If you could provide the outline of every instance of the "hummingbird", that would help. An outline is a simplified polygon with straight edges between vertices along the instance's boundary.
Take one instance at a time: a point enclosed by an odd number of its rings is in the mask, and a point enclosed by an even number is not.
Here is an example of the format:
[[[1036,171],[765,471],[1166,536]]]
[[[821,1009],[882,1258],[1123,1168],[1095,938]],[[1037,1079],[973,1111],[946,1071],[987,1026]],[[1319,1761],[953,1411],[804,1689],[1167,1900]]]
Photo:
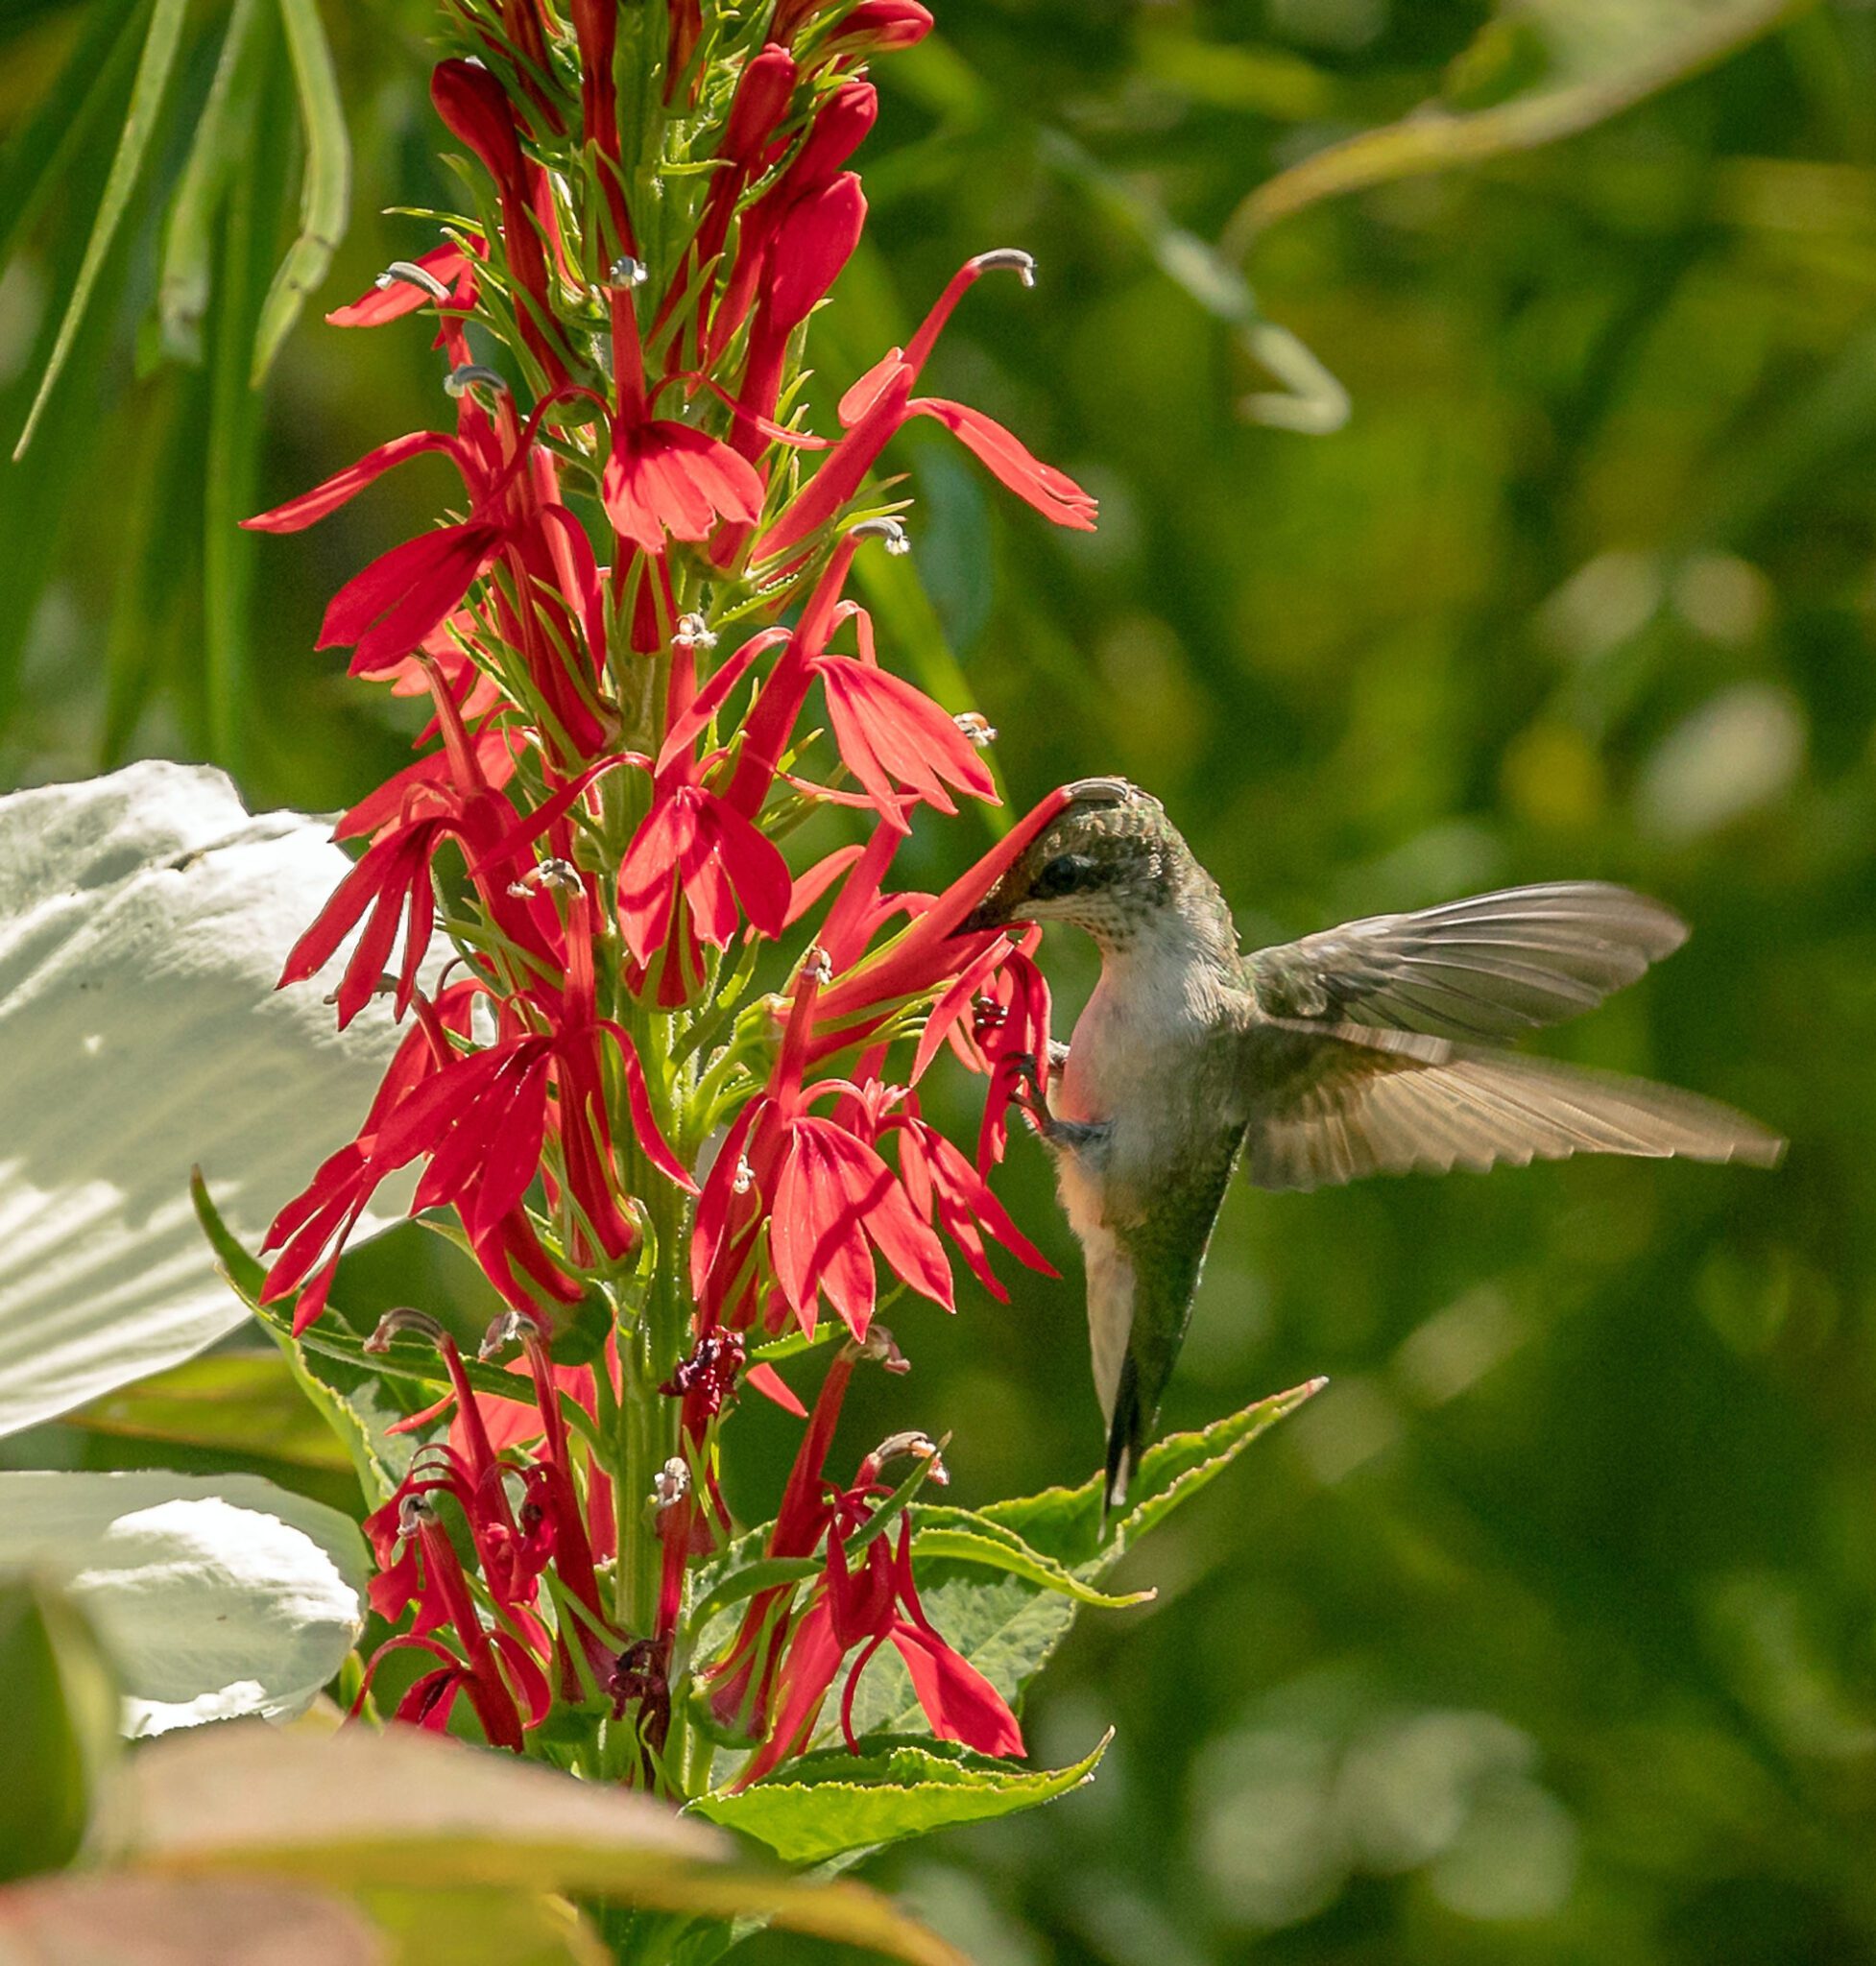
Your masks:
[[[1063,921],[1090,934],[1102,956],[1099,979],[1066,1045],[1017,1062],[1022,1106],[1054,1158],[1060,1197],[1083,1251],[1094,1376],[1108,1431],[1104,1507],[1120,1507],[1186,1333],[1207,1245],[1235,1166],[1264,1189],[1311,1189],[1379,1173],[1468,1171],[1594,1153],[1774,1166],[1786,1142],[1744,1114],[1680,1090],[1517,1053],[1498,1041],[1586,1012],[1686,940],[1686,923],[1659,902],[1606,882],[1568,881],[1501,890],[1412,913],[1376,916],[1244,955],[1224,896],[1154,799],[1121,779],[1096,777],[1067,787],[1068,803],[961,925],[959,932]]]

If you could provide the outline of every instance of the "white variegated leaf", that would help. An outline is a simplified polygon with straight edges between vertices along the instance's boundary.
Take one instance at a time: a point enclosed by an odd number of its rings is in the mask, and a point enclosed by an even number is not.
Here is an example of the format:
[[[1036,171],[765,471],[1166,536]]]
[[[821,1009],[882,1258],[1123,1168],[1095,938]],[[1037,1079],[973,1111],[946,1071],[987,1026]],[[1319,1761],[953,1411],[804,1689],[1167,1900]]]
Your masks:
[[[117,1666],[125,1695],[125,1732],[137,1736],[246,1714],[281,1719],[302,1710],[338,1668],[362,1629],[369,1561],[361,1535],[349,1518],[252,1475],[190,1477],[160,1471],[130,1473],[0,1472],[0,1569],[32,1568],[52,1576],[83,1607]]]
[[[250,817],[224,773],[153,760],[85,782],[38,788],[0,799],[0,1436],[65,1411],[189,1355],[239,1323],[245,1312],[218,1275],[189,1207],[188,1171],[200,1163],[225,1220],[250,1245],[328,1153],[355,1133],[397,1037],[384,1003],[374,1002],[341,1035],[325,997],[330,976],[275,993],[283,958],[350,866],[323,821],[285,811]],[[390,1210],[361,1225],[361,1235],[397,1218]]]

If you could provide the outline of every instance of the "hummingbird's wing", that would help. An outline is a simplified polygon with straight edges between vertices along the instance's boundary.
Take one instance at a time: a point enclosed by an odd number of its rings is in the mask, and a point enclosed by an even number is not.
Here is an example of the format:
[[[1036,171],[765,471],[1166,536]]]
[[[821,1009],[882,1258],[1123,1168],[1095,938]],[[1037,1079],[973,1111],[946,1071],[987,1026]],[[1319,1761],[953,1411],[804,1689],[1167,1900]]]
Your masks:
[[[1245,982],[1266,1016],[1430,1032],[1450,1037],[1496,1037],[1576,1016],[1629,983],[1686,939],[1686,925],[1662,904],[1619,887],[1596,882],[1566,882],[1499,891],[1414,913],[1367,918],[1246,957]]]
[[[1253,1022],[1242,1034],[1242,1086],[1249,1115],[1245,1163],[1252,1182],[1269,1188],[1313,1188],[1377,1173],[1439,1172],[1597,1153],[1775,1165],[1784,1141],[1745,1115],[1699,1096],[1657,1084],[1429,1036],[1347,1024],[1317,1027],[1298,1019]]]

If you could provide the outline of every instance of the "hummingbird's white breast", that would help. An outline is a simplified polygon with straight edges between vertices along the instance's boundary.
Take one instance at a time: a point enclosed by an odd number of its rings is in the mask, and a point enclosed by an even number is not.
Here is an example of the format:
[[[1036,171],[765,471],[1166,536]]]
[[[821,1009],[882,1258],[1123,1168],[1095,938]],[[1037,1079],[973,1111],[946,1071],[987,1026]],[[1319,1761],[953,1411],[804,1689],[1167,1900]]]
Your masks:
[[[1178,1142],[1196,1125],[1216,1120],[1195,1110],[1210,1074],[1194,1069],[1218,1024],[1222,977],[1174,924],[1152,922],[1104,955],[1100,977],[1073,1030],[1068,1060],[1052,1100],[1058,1117],[1103,1129],[1090,1143],[1056,1150],[1057,1190],[1083,1251],[1094,1375],[1104,1414],[1111,1422],[1134,1312],[1135,1279],[1132,1260],[1118,1232],[1140,1220],[1177,1155]]]

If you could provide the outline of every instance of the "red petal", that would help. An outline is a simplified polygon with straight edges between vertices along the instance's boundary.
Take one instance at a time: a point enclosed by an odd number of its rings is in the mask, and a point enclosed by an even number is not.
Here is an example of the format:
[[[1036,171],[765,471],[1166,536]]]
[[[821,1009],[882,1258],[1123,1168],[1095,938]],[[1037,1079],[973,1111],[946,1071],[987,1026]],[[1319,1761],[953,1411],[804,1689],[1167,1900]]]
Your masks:
[[[309,526],[346,503],[383,473],[414,456],[439,450],[453,455],[462,468],[460,446],[454,437],[437,432],[418,432],[390,441],[371,451],[314,489],[269,511],[241,521],[245,529],[276,533],[293,533]]]
[[[806,1419],[808,1409],[770,1364],[758,1361],[748,1366],[743,1376],[745,1384],[797,1418]]]
[[[719,856],[753,927],[771,940],[780,936],[787,923],[792,885],[786,861],[774,842],[725,802],[706,793],[708,812],[717,832]]]
[[[815,196],[793,204],[778,228],[770,248],[770,274],[760,319],[776,334],[790,333],[823,299],[855,250],[863,229],[867,206],[857,175],[845,172]]]
[[[908,414],[928,416],[948,426],[1003,485],[1055,523],[1076,530],[1094,531],[1097,509],[1096,500],[1066,474],[1035,458],[1012,433],[989,417],[967,405],[936,398],[914,400],[908,407]]]
[[[1001,1757],[1022,1756],[1026,1751],[1019,1723],[1006,1703],[986,1677],[932,1632],[902,1624],[891,1632],[892,1642],[906,1665],[917,1696],[934,1734],[940,1738],[958,1742],[983,1754]]]
[[[342,587],[327,607],[317,647],[356,642],[353,667],[367,670],[411,651],[446,617],[494,558],[503,538],[497,527],[469,522],[426,534],[390,549]]]

